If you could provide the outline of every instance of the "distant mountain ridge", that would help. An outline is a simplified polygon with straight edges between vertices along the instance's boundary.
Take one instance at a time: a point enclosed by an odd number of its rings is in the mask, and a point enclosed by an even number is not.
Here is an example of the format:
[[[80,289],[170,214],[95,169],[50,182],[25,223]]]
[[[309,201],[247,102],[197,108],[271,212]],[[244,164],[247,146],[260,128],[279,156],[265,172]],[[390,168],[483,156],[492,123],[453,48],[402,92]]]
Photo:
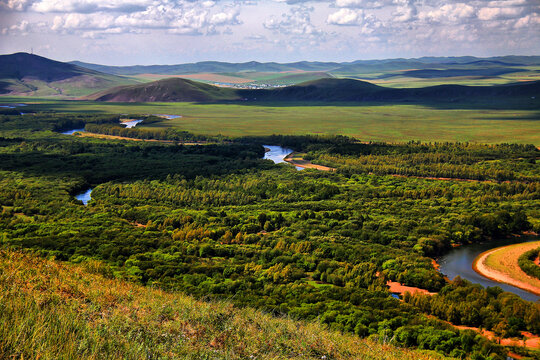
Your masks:
[[[87,63],[73,60],[71,64],[106,73],[118,75],[155,74],[176,75],[207,72],[214,73],[239,72],[270,72],[293,71],[326,71],[334,73],[369,72],[384,70],[427,69],[432,67],[447,69],[465,66],[474,67],[497,66],[523,66],[540,65],[540,56],[504,56],[485,58],[480,58],[469,56],[461,57],[425,57],[414,59],[408,59],[360,60],[349,62],[329,62],[305,61],[288,63],[266,62],[253,61],[241,63],[235,63],[212,61],[170,65],[145,65],[123,66],[111,66]]]
[[[22,94],[67,95],[79,95],[127,83],[133,83],[133,81],[113,75],[100,72],[72,64],[56,61],[36,55],[25,53],[16,53],[9,55],[0,55],[0,94]]]

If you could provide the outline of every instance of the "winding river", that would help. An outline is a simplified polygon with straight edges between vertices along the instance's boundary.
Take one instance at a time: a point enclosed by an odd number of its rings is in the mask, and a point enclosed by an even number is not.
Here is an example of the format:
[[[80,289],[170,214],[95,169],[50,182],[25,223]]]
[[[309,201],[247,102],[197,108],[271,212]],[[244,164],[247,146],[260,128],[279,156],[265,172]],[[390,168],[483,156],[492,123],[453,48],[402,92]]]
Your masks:
[[[472,267],[475,258],[482,253],[491,249],[507,245],[529,241],[536,241],[539,239],[506,239],[493,241],[488,243],[476,244],[472,244],[455,248],[438,260],[440,267],[439,271],[451,279],[459,275],[460,277],[468,280],[474,283],[480,284],[485,287],[490,287],[497,286],[506,291],[511,292],[521,297],[522,299],[530,301],[536,301],[540,300],[540,296],[530,293],[526,291],[510,285],[494,281],[483,276],[474,271]]]

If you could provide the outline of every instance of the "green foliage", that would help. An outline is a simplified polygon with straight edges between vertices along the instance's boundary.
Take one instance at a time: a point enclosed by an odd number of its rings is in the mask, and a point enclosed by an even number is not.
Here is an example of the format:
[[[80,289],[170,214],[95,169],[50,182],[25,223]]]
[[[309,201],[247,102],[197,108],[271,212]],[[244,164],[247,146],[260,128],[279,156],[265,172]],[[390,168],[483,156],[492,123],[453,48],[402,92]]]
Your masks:
[[[108,271],[89,263],[89,270],[163,289],[176,290],[206,299],[230,299],[235,304],[309,320],[318,319],[332,329],[406,346],[415,346],[454,355],[501,356],[505,351],[481,338],[468,338],[442,321],[427,318],[426,313],[457,323],[480,324],[485,328],[510,333],[534,329],[538,307],[508,294],[498,294],[496,290],[480,290],[465,282],[455,290],[433,266],[431,256],[442,254],[455,244],[482,241],[530,229],[529,219],[540,210],[538,167],[521,165],[512,170],[513,182],[446,181],[372,174],[348,170],[344,164],[336,162],[337,172],[297,171],[286,165],[275,165],[261,159],[264,151],[259,142],[271,139],[318,156],[340,157],[348,149],[376,154],[378,163],[396,167],[390,153],[405,160],[408,154],[428,154],[433,157],[452,158],[461,173],[476,171],[486,177],[493,168],[483,163],[488,159],[502,163],[502,167],[537,154],[530,146],[445,144],[359,145],[353,139],[342,137],[276,137],[260,139],[238,139],[235,143],[189,146],[128,141],[109,141],[60,135],[50,131],[63,117],[38,116],[10,118],[0,123],[0,241],[3,247],[31,249],[44,256],[85,264],[97,260],[108,266]],[[389,280],[441,292],[432,298],[407,298],[404,303],[391,297],[385,284]],[[85,207],[70,195],[95,184],[90,203]],[[359,162],[367,154],[348,151],[346,159]],[[429,164],[429,157],[419,157],[414,162]],[[83,116],[79,119],[88,124],[99,122]],[[163,310],[163,318],[168,318],[171,312]]]
[[[540,255],[540,248],[536,248],[538,249],[533,249],[528,251],[524,253],[518,258],[518,262],[519,266],[524,272],[530,276],[540,279],[540,266],[534,262]]]

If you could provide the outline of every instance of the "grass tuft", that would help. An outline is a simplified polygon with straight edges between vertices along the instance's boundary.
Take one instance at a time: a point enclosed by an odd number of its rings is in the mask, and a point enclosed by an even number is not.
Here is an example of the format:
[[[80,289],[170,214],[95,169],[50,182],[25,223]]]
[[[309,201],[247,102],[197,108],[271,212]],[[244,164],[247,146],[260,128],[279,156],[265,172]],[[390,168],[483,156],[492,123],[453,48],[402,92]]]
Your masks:
[[[121,359],[372,359],[434,359],[443,357],[435,354],[398,348],[327,330],[321,324],[314,322],[302,322],[284,318],[277,318],[250,308],[239,309],[227,302],[202,302],[181,294],[162,291],[106,277],[108,273],[96,262],[77,265],[42,259],[30,254],[0,250],[0,358],[5,359]]]

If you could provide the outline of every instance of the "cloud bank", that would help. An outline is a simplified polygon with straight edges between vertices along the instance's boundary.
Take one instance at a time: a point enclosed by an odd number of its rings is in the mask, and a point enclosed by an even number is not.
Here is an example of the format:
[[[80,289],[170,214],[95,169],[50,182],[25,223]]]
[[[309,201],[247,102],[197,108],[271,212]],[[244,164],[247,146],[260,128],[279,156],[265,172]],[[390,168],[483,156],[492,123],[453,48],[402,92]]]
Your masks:
[[[488,55],[540,52],[540,2],[536,0],[453,0],[449,1],[429,0],[247,0],[243,1],[207,0],[0,0],[0,34],[3,38],[0,50],[5,51],[15,48],[23,35],[28,43],[38,38],[47,40],[51,52],[55,48],[54,43],[61,43],[63,38],[79,38],[83,46],[96,48],[98,43],[126,40],[144,39],[138,43],[144,48],[148,38],[159,39],[158,43],[185,42],[194,37],[204,39],[193,44],[193,48],[189,49],[191,56],[205,56],[213,51],[238,57],[241,49],[248,49],[254,55],[244,54],[248,58],[261,58],[275,54],[291,56],[295,51],[297,59],[315,57],[331,60],[378,57],[457,54]]]

